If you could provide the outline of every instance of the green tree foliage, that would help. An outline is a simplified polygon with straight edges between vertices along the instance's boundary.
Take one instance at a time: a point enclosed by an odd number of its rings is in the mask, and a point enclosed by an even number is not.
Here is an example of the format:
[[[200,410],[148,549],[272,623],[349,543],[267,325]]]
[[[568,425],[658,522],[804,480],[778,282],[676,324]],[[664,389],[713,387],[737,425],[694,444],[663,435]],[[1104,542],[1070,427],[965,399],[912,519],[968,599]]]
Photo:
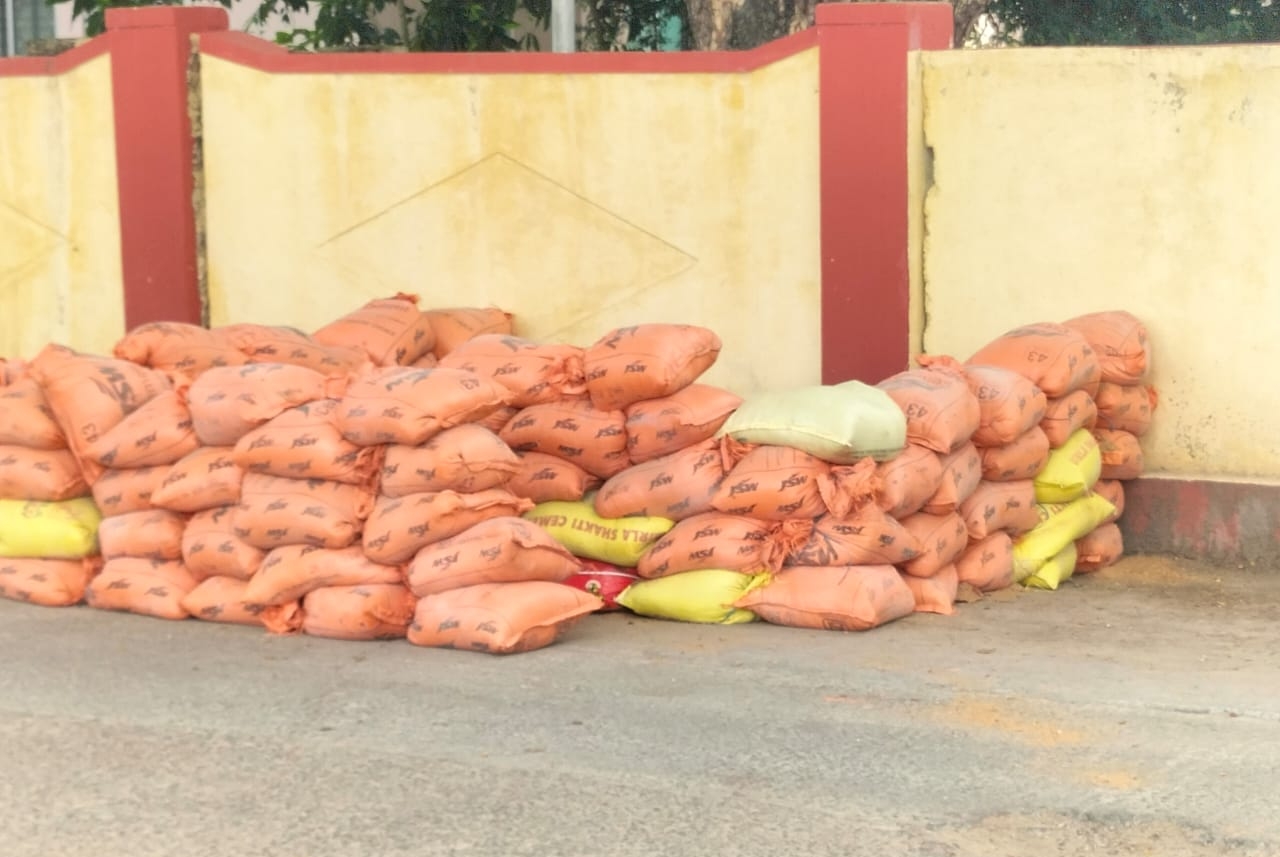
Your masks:
[[[990,0],[986,9],[995,25],[998,40],[1031,46],[1102,45],[1174,45],[1269,41],[1280,40],[1280,3],[1275,0]]]

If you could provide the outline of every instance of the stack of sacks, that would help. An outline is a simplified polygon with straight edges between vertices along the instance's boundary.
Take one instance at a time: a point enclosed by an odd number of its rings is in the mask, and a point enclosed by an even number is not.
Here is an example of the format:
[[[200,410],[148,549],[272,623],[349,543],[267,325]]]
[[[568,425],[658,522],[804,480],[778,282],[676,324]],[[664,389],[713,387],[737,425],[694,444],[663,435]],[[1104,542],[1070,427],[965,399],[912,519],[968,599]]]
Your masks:
[[[27,376],[21,364],[6,363],[0,401],[0,597],[49,606],[67,606],[81,601],[87,584],[96,570],[98,513],[78,464],[36,378]]]

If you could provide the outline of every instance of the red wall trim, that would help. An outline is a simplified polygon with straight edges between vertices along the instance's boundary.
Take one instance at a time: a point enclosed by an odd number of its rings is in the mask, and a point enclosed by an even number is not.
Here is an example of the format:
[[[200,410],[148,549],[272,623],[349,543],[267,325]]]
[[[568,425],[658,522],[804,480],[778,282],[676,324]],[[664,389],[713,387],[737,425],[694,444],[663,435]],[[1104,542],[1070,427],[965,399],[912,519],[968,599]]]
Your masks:
[[[952,14],[950,3],[900,3],[832,4],[817,6],[817,26],[819,51],[822,287],[822,374],[824,384],[856,379],[872,384],[909,367],[909,310],[907,98],[908,51],[919,49],[945,49],[951,44]]]
[[[110,36],[104,35],[90,40],[55,56],[28,56],[0,59],[0,77],[50,76],[63,74],[107,52],[111,45]]]

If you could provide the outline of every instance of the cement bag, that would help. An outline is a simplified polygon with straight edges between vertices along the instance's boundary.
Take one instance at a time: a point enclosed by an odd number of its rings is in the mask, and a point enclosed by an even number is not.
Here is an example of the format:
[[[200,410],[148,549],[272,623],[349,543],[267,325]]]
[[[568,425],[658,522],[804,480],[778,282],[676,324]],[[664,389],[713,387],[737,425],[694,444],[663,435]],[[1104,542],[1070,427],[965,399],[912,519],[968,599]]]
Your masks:
[[[533,651],[553,644],[572,628],[581,617],[598,609],[601,599],[569,587],[542,581],[474,585],[430,596],[419,601],[407,635],[409,642],[419,646],[457,649],[495,654],[509,654]]]
[[[508,405],[499,408],[483,418],[475,421],[471,424],[485,428],[496,434],[502,431],[505,426],[519,413],[520,409]]]
[[[305,367],[280,363],[266,363],[256,365],[211,369],[195,380],[185,394],[196,434],[203,446],[234,446],[244,435],[293,407],[335,395],[344,382],[338,378],[329,378]]]
[[[1020,480],[1012,482],[1000,483],[982,481],[978,488],[958,509],[965,523],[970,541],[980,541],[996,531],[1005,531],[1015,536],[1034,528],[1040,522],[1035,507],[1036,503],[1035,486],[1033,480]]]
[[[436,358],[442,359],[463,343],[478,336],[489,334],[509,335],[513,333],[512,315],[497,308],[453,308],[426,311],[424,315],[431,324],[436,340],[434,351]]]
[[[644,324],[610,331],[585,352],[584,361],[588,391],[595,406],[603,410],[622,409],[641,401],[669,396],[687,387],[714,364],[721,349],[721,339],[709,329],[684,324]]]
[[[1009,443],[1043,420],[1047,403],[1045,395],[1033,382],[1012,370],[994,366],[961,365],[953,358],[922,355],[916,359],[923,366],[954,365],[962,370],[971,393],[979,400],[979,425],[970,439],[978,447],[1000,446]]]
[[[343,376],[360,371],[369,365],[368,357],[362,350],[321,345],[301,331],[291,327],[274,327],[251,324],[237,324],[221,328],[220,333],[236,346],[251,364],[283,364],[312,370],[325,376]]]
[[[98,561],[90,559],[7,558],[0,561],[0,598],[50,607],[69,606],[80,603],[89,582],[100,566]]]
[[[954,606],[959,584],[957,567],[953,564],[949,564],[928,578],[918,577],[903,573],[902,578],[911,591],[915,602],[914,612],[925,612],[952,616],[955,612]]]
[[[379,497],[364,527],[363,544],[365,554],[374,561],[392,564],[406,563],[422,548],[459,534],[488,519],[520,516],[535,507],[532,502],[499,488],[468,494],[449,491],[411,495],[401,498]]]
[[[955,563],[959,583],[966,583],[984,593],[1007,588],[1014,584],[1013,540],[1007,532],[997,531],[979,541],[971,541]]]
[[[1064,446],[1074,433],[1082,429],[1092,429],[1097,422],[1098,410],[1093,398],[1085,390],[1078,390],[1061,398],[1050,400],[1046,414],[1040,425],[1049,440],[1051,448],[1056,449]]]
[[[125,470],[108,470],[93,485],[92,492],[95,503],[105,518],[154,508],[151,498],[163,483],[170,469],[167,465]]]
[[[1114,508],[1107,500],[1095,494],[1089,494],[1067,504],[1041,504],[1036,507],[1042,521],[1035,528],[1017,539],[1014,544],[1014,582],[1021,582],[1056,555],[1094,529],[1113,512]]]
[[[1123,536],[1119,527],[1112,522],[1100,526],[1076,541],[1077,558],[1074,571],[1078,573],[1088,573],[1106,568],[1116,563],[1124,554]]]
[[[1088,430],[1082,429],[1072,435],[1065,445],[1051,453],[1045,467],[1034,479],[1037,503],[1065,503],[1077,499],[1093,488],[1098,480],[1103,461],[1098,443]]]
[[[300,633],[304,619],[301,601],[293,601],[282,605],[275,605],[263,607],[259,615],[262,624],[269,633],[275,635],[291,635]]]
[[[1064,326],[1080,334],[1089,342],[1101,365],[1101,381],[1131,386],[1140,383],[1146,376],[1150,367],[1150,348],[1146,326],[1135,316],[1125,311],[1109,311],[1082,315],[1067,321]]]
[[[265,552],[245,542],[236,535],[234,529],[234,506],[225,506],[198,512],[187,523],[182,536],[182,560],[192,575],[199,579],[222,577],[247,581],[260,567],[265,557]]]
[[[969,442],[982,421],[979,401],[970,390],[966,379],[959,367],[938,363],[931,367],[905,371],[884,380],[877,387],[886,392],[904,412],[907,425],[906,440],[944,455]]]
[[[359,309],[315,331],[311,338],[321,345],[334,348],[358,350],[377,366],[407,365],[432,352],[435,345],[435,335],[430,321],[417,307],[418,295],[400,293],[391,298],[372,300]]]
[[[0,557],[19,557],[76,560],[98,553],[97,531],[102,516],[90,498],[77,498],[69,501],[52,503],[6,499],[0,499]]]
[[[200,443],[195,433],[190,413],[180,391],[168,391],[159,394],[101,436],[87,448],[87,454],[91,459],[106,468],[124,469],[173,464],[199,447]]]
[[[878,465],[875,476],[878,487],[877,501],[881,509],[894,518],[902,518],[919,511],[938,490],[942,484],[943,470],[941,460],[937,454],[921,446],[909,445],[900,455]]]
[[[753,611],[766,621],[773,624],[820,630],[845,631],[865,631],[911,614],[915,608],[915,599],[910,589],[895,569],[888,565],[867,565],[852,567],[809,567],[789,569],[775,575],[764,586],[753,587],[734,603],[740,608]]]
[[[1100,386],[1096,399],[1098,415],[1097,425],[1101,428],[1122,431],[1141,437],[1149,431],[1158,400],[1155,388],[1148,386],[1125,386],[1104,382]]]
[[[421,446],[392,445],[386,449],[381,471],[380,492],[388,497],[403,497],[412,494],[450,490],[462,493],[470,493],[503,486],[521,469],[520,459],[494,432],[475,424],[465,424],[443,431]]]
[[[868,456],[880,461],[892,459],[906,447],[906,417],[886,392],[854,381],[836,386],[813,386],[760,394],[747,398],[722,427],[720,434],[746,443],[794,447],[831,463],[852,464]]]
[[[76,458],[69,450],[42,450],[13,446],[1,446],[0,451],[0,498],[53,502],[62,501],[86,495],[89,491]]]
[[[582,571],[572,575],[563,581],[565,585],[578,589],[600,598],[603,604],[599,612],[610,612],[625,609],[617,603],[617,597],[630,586],[643,580],[630,569],[626,569],[605,562],[594,560],[584,560]]]
[[[1001,447],[985,448],[981,450],[981,475],[983,479],[995,482],[1003,482],[1033,479],[1045,466],[1049,460],[1050,446],[1048,437],[1040,426],[1035,426],[1011,443]]]
[[[402,567],[381,564],[366,558],[358,546],[332,550],[305,546],[291,545],[273,550],[266,557],[259,569],[250,579],[243,598],[249,603],[271,606],[296,601],[315,589],[323,587],[402,583]]]
[[[769,574],[748,575],[734,570],[703,569],[688,571],[634,584],[618,596],[617,603],[640,615],[682,622],[726,625],[753,622],[757,617],[753,611],[734,606],[743,596],[768,581]]]
[[[448,428],[479,420],[505,405],[509,394],[501,385],[470,373],[451,369],[414,369],[406,367],[392,367],[373,371],[354,380],[342,398],[337,417],[337,425],[348,440],[363,447],[394,443],[414,446],[424,443]]]
[[[520,411],[498,434],[516,452],[540,452],[557,456],[574,464],[599,478],[606,479],[626,469],[631,464],[626,451],[625,414],[622,410],[603,410],[594,406],[590,400],[580,399],[533,406]]]
[[[977,489],[983,478],[982,455],[973,444],[969,443],[941,459],[942,477],[938,490],[926,501],[922,511],[935,515],[943,515],[956,511]]]
[[[970,357],[967,364],[996,366],[1017,372],[1037,385],[1049,399],[1062,397],[1079,388],[1093,393],[1101,379],[1101,368],[1096,354],[1082,335],[1062,325],[1050,323],[1040,323],[1017,328],[998,338]]]
[[[715,568],[749,574],[780,569],[787,556],[806,542],[812,533],[813,521],[794,519],[782,522],[770,522],[712,512],[688,518],[680,522],[641,556],[637,566],[638,573],[647,580],[687,571]]]
[[[99,539],[102,556],[108,561],[122,557],[131,557],[162,560],[182,560],[182,543],[187,520],[185,516],[164,510],[145,510],[112,517],[103,520],[99,529]]]
[[[151,505],[172,511],[191,513],[237,504],[240,499],[244,470],[234,463],[234,447],[203,447],[186,456],[166,470],[163,478],[150,497]]]
[[[211,368],[243,365],[248,359],[221,330],[211,330],[195,325],[173,322],[152,322],[136,327],[128,333],[114,346],[113,355],[119,359],[193,379]]]
[[[1124,483],[1118,480],[1112,480],[1100,479],[1094,486],[1093,491],[1113,504],[1115,511],[1103,524],[1113,523],[1118,520],[1123,514],[1125,506],[1125,496]]]
[[[439,359],[435,356],[434,352],[424,355],[411,363],[405,364],[413,368],[424,369],[430,369],[438,367],[439,363]]]
[[[957,514],[935,515],[921,512],[903,519],[901,523],[921,549],[919,555],[901,565],[902,571],[914,577],[926,578],[931,577],[954,562],[967,549],[968,537],[965,521]]]
[[[266,550],[288,545],[307,545],[332,549],[344,548],[357,541],[374,502],[372,493],[362,487],[321,480],[296,480],[248,473],[243,480],[241,501],[236,509],[234,521],[235,534],[250,545]]]
[[[733,468],[712,499],[712,506],[723,513],[748,516],[763,520],[780,521],[797,518],[812,519],[828,512],[838,517],[845,517],[857,508],[873,500],[876,492],[875,463],[870,457],[853,466],[833,466],[810,454],[790,447],[760,446],[747,453]]]
[[[610,478],[594,496],[595,508],[598,514],[608,517],[619,518],[632,515],[657,516],[677,521],[713,510],[713,500],[728,473],[746,446],[727,438],[706,440],[676,453],[633,466]]]
[[[304,597],[302,604],[303,616],[302,631],[307,635],[350,641],[404,638],[414,616],[417,600],[400,582],[351,586],[326,587],[313,590]]]
[[[12,384],[25,377],[27,371],[25,362],[20,360],[6,360],[0,357],[0,386],[5,386]]]
[[[551,502],[540,504],[524,514],[525,519],[543,528],[576,557],[607,562],[632,569],[649,547],[675,526],[675,522],[667,518],[652,517],[605,518],[596,513],[592,499],[575,502]]]
[[[372,486],[380,469],[384,453],[382,448],[361,447],[345,439],[335,423],[339,402],[335,399],[322,399],[288,409],[239,439],[232,454],[235,464],[245,471],[295,479],[320,479],[357,485]]]
[[[193,618],[212,622],[258,626],[262,625],[263,605],[247,603],[244,599],[244,592],[248,585],[247,581],[231,577],[214,576],[204,579],[181,599],[181,607]]]
[[[582,564],[549,534],[535,525],[518,518],[491,518],[461,534],[429,546],[420,551],[408,568],[407,580],[411,590],[419,597],[434,595],[448,590],[488,583],[509,583],[521,581],[546,581],[558,583],[581,570]]]
[[[921,550],[918,542],[901,524],[874,505],[867,505],[845,519],[828,514],[816,520],[809,538],[801,545],[793,549],[784,561],[787,566],[833,566],[894,564],[908,561],[920,555]]]
[[[101,573],[91,580],[85,591],[85,599],[89,606],[97,609],[128,612],[172,620],[180,620],[188,617],[188,612],[182,605],[182,600],[198,585],[198,581],[188,572],[181,562],[133,558],[118,558],[105,563]]]
[[[468,371],[497,382],[510,391],[510,403],[520,408],[583,396],[586,392],[582,349],[572,345],[541,344],[509,335],[485,334],[462,343],[439,361],[441,367]]]
[[[558,500],[567,501],[579,500],[601,485],[603,480],[587,472],[577,465],[555,456],[544,453],[528,451],[516,453],[519,463],[519,469],[504,486],[516,496],[527,498],[536,503]]]
[[[1144,454],[1137,437],[1128,432],[1105,429],[1097,429],[1092,433],[1096,440],[1101,458],[1101,466],[1100,475],[1102,479],[1127,481],[1139,478],[1145,470]]]
[[[1032,574],[1023,580],[1022,584],[1028,588],[1056,590],[1062,582],[1072,577],[1077,560],[1077,549],[1073,543],[1045,562]]]
[[[692,384],[668,396],[635,403],[626,408],[626,430],[629,456],[632,462],[641,463],[669,455],[713,437],[742,402],[741,397],[720,388],[701,384]]]
[[[67,440],[58,424],[38,382],[34,378],[24,377],[0,388],[0,444],[21,446],[32,449],[54,450],[67,448]]]

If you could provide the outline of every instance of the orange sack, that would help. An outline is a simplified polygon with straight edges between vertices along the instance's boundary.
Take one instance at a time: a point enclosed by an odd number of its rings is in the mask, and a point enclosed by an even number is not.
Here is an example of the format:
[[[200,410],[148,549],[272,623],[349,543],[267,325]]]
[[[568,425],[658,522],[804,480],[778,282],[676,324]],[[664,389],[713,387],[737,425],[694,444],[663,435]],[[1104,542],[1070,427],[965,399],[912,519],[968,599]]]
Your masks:
[[[1155,389],[1149,386],[1124,386],[1106,382],[1100,385],[1096,400],[1099,427],[1113,430],[1126,431],[1138,437],[1142,436],[1150,429],[1158,400]]]
[[[509,390],[511,404],[521,408],[584,395],[586,391],[582,349],[575,346],[555,344],[540,344],[510,335],[484,334],[460,344],[438,362],[441,367],[469,371],[497,382]]]
[[[953,564],[949,564],[928,578],[915,577],[904,573],[902,578],[912,592],[915,602],[915,612],[926,612],[952,616],[955,612],[954,606],[959,584],[957,567]]]
[[[370,301],[360,308],[314,332],[311,338],[321,345],[334,348],[357,350],[367,355],[368,359],[378,366],[407,365],[432,352],[435,345],[435,336],[430,320],[417,308],[418,296],[401,293],[391,298]]]
[[[364,447],[389,443],[419,445],[444,430],[465,423],[478,421],[506,404],[510,394],[505,388],[493,381],[457,369],[415,369],[407,367],[389,367],[367,373],[351,383],[341,401],[338,413],[338,427],[349,441]]]
[[[409,587],[417,597],[424,597],[455,589],[487,583],[510,583],[520,581],[547,581],[560,583],[581,570],[582,563],[540,527],[519,518],[493,518],[485,521],[460,534],[422,549],[409,566],[406,576]]]
[[[874,499],[876,463],[869,457],[852,466],[834,466],[795,448],[764,445],[751,450],[735,465],[712,499],[712,507],[726,514],[748,516],[763,520],[812,519],[829,512],[837,517],[845,517],[858,507]]]
[[[904,562],[920,555],[920,547],[915,538],[896,520],[874,505],[866,505],[849,517],[842,519],[830,514],[817,519],[809,539],[790,553],[786,560],[787,566],[812,566],[878,565]]]
[[[895,518],[901,518],[919,511],[941,486],[943,471],[941,460],[937,454],[925,447],[909,444],[904,451],[893,458],[878,465],[875,477],[879,487],[877,497],[880,508]]]
[[[961,504],[958,511],[965,523],[970,540],[978,541],[997,531],[1005,531],[1014,536],[1027,532],[1041,523],[1036,507],[1034,480],[1027,479],[1008,482],[981,481],[974,493]]]
[[[87,457],[104,467],[122,469],[173,464],[200,447],[200,442],[195,433],[190,413],[181,391],[161,392],[87,447]]]
[[[708,439],[673,454],[635,465],[608,479],[595,495],[594,506],[597,513],[605,518],[620,518],[634,515],[662,517],[677,521],[713,510],[713,499],[736,461],[735,450],[750,448],[726,438],[721,440]]]
[[[350,586],[368,584],[400,583],[403,579],[403,569],[399,566],[380,564],[367,558],[358,546],[332,550],[300,545],[291,545],[272,550],[249,581],[243,597],[249,603],[273,606],[295,601],[315,589],[332,586]]]
[[[303,599],[303,632],[308,635],[350,641],[404,638],[414,615],[417,600],[402,583],[383,583],[319,588],[311,591]]]
[[[260,615],[261,623],[271,635],[291,635],[300,633],[304,619],[301,601],[292,601],[285,604],[268,606],[262,608]]]
[[[721,339],[709,329],[683,324],[646,324],[612,330],[586,351],[585,360],[588,390],[595,407],[606,410],[622,409],[641,401],[669,396],[688,386],[714,364],[721,349]]]
[[[113,355],[120,359],[194,379],[210,368],[243,365],[248,359],[221,330],[209,330],[199,326],[174,322],[152,322],[136,327],[128,333],[114,346]]]
[[[232,577],[214,576],[203,580],[181,599],[181,606],[193,618],[213,622],[259,626],[263,624],[262,615],[264,609],[263,605],[251,604],[244,600],[244,592],[248,585],[247,581]]]
[[[1114,564],[1122,557],[1124,552],[1123,535],[1118,525],[1110,523],[1102,525],[1076,541],[1077,559],[1075,571],[1081,573],[1098,571]]]
[[[381,448],[357,446],[344,438],[335,424],[339,401],[335,399],[322,399],[288,409],[239,439],[233,451],[234,464],[246,471],[296,479],[321,479],[359,485],[373,485],[384,455]]]
[[[499,408],[482,419],[475,420],[472,424],[488,429],[497,434],[519,413],[520,409],[508,405]]]
[[[309,369],[325,376],[336,375],[340,376],[359,371],[369,363],[367,355],[361,349],[324,346],[316,342],[301,331],[287,327],[272,327],[253,324],[238,324],[220,328],[219,333],[235,346],[252,364],[282,364]]]
[[[588,493],[601,485],[602,480],[572,463],[553,455],[536,452],[516,452],[520,467],[504,487],[516,496],[529,499],[536,503],[555,501],[579,501]]]
[[[904,519],[900,522],[920,547],[920,555],[900,565],[903,572],[915,577],[926,578],[931,577],[956,560],[968,546],[968,535],[965,522],[957,513],[935,515],[921,512]]]
[[[1147,327],[1135,316],[1125,311],[1106,311],[1079,316],[1064,323],[1066,327],[1081,334],[1089,343],[1098,357],[1101,367],[1101,381],[1130,385],[1139,383],[1145,378],[1150,367],[1150,350]]]
[[[99,540],[102,556],[107,560],[123,557],[131,557],[164,560],[181,560],[183,555],[182,546],[187,520],[185,516],[164,510],[148,510],[135,512],[103,519],[99,528]]]
[[[402,497],[411,494],[451,490],[466,493],[502,486],[521,470],[521,460],[494,432],[475,424],[465,424],[446,430],[420,446],[394,445],[387,448],[381,471],[380,492],[388,497]]]
[[[1076,431],[1082,428],[1093,428],[1097,421],[1098,410],[1092,397],[1085,390],[1077,390],[1064,397],[1049,400],[1044,419],[1040,422],[1040,428],[1044,431],[1052,449],[1061,448]]]
[[[497,308],[453,308],[432,310],[423,313],[431,323],[436,339],[434,353],[437,358],[442,359],[463,343],[478,336],[489,334],[509,335],[513,333],[512,315]]]
[[[322,480],[297,480],[257,474],[247,474],[243,479],[241,501],[236,509],[234,523],[236,536],[249,544],[264,550],[290,545],[307,545],[332,549],[347,547],[357,540],[373,505],[373,494],[363,487]]]
[[[979,426],[972,436],[973,443],[978,447],[999,446],[1011,442],[1041,421],[1048,405],[1045,393],[1030,380],[1013,370],[996,366],[966,365],[962,367],[970,390],[978,400],[980,413]],[[918,360],[924,366],[942,358],[921,356]]]
[[[787,556],[808,541],[813,531],[813,521],[806,519],[794,519],[781,522],[769,522],[746,517],[711,512],[694,516],[681,521],[642,555],[636,569],[639,576],[649,579],[668,576],[686,571],[713,569],[737,571],[747,574],[779,570]]]
[[[227,577],[246,581],[260,568],[266,553],[244,542],[234,533],[234,506],[224,506],[198,512],[187,523],[182,536],[182,560],[189,570],[196,578]]]
[[[67,441],[57,422],[40,386],[34,378],[24,377],[0,388],[0,444],[21,446],[33,449],[55,450],[67,448]]]
[[[50,450],[30,449],[18,446],[0,446],[0,498],[42,501],[60,501],[87,495],[89,490],[74,456],[67,450]]]
[[[627,440],[625,432],[625,413],[620,410],[600,410],[591,401],[583,399],[533,406],[520,411],[500,433],[501,438],[516,452],[532,451],[555,455],[573,463],[596,476],[606,479],[626,469],[631,464],[627,454]]]
[[[923,511],[935,515],[941,515],[953,512],[975,491],[983,477],[982,466],[983,456],[973,444],[969,443],[949,455],[942,457],[941,462],[943,474],[937,491],[928,499],[923,507]]]
[[[765,586],[751,590],[735,602],[736,607],[753,611],[764,620],[773,624],[820,630],[845,631],[865,631],[909,615],[915,610],[915,597],[896,569],[889,565],[864,565],[860,566],[802,567],[788,569],[778,574]]]
[[[0,563],[0,598],[24,602],[49,607],[71,606],[80,602],[83,598],[86,587],[102,563],[96,559],[69,560],[24,558],[1,558]]]
[[[956,561],[956,566],[959,582],[967,584],[985,593],[1011,587],[1014,581],[1013,539],[1007,532],[997,531],[979,541],[972,541]]]
[[[0,386],[6,386],[15,383],[25,377],[27,372],[27,365],[24,361],[18,360],[6,360],[0,357]]]
[[[497,488],[469,494],[448,491],[410,495],[402,498],[379,497],[364,527],[363,544],[365,554],[374,561],[391,564],[408,562],[422,548],[459,534],[488,519],[502,517],[518,517],[535,507],[531,501],[518,497],[503,489]]]
[[[1106,429],[1096,429],[1093,434],[1098,443],[1102,458],[1101,478],[1107,480],[1134,480],[1141,476],[1145,468],[1144,454],[1138,438],[1129,432]]]
[[[170,469],[165,466],[121,470],[107,470],[92,487],[92,496],[104,518],[153,509],[151,498],[163,483]]]
[[[626,431],[629,457],[633,463],[641,463],[675,453],[714,436],[742,402],[741,397],[720,388],[701,384],[692,384],[666,397],[638,402],[626,408]]]
[[[419,602],[407,635],[410,643],[420,646],[468,650],[496,654],[511,654],[531,651],[551,645],[563,636],[581,617],[599,609],[602,603],[598,597],[558,583],[527,581],[474,585],[426,597]]]
[[[198,582],[180,562],[125,557],[107,561],[100,574],[91,581],[85,591],[86,603],[97,609],[129,612],[163,619],[180,620],[188,617],[188,612],[182,605],[183,598],[197,586]]]
[[[1112,523],[1119,519],[1123,514],[1125,506],[1125,496],[1124,483],[1118,480],[1108,480],[1100,479],[1093,488],[1094,493],[1104,498],[1114,506],[1115,510],[1102,524]]]
[[[235,464],[232,447],[202,447],[184,457],[167,470],[163,479],[150,498],[151,505],[173,511],[192,513],[239,503],[244,470]]]
[[[936,360],[927,368],[904,371],[881,382],[877,387],[887,393],[903,411],[906,417],[908,441],[945,455],[968,442],[981,423],[981,411],[978,399],[971,391],[966,377],[958,366]]]
[[[239,367],[210,369],[194,381],[187,392],[187,399],[196,434],[204,446],[233,446],[246,434],[292,407],[328,397],[341,383],[340,379],[326,377],[308,368],[280,363],[266,363]]]
[[[435,368],[439,365],[439,361],[433,352],[424,355],[411,363],[405,364],[414,368],[421,368],[426,369]]]
[[[1096,354],[1083,335],[1060,324],[1038,323],[1015,329],[998,338],[974,354],[966,363],[973,365],[996,366],[1016,371],[1037,385],[1050,398],[1061,397],[1077,389],[1085,389],[1092,394],[1101,378],[1101,368]]]
[[[1040,427],[1036,426],[1008,445],[981,449],[981,477],[989,481],[1002,482],[1032,479],[1039,474],[1049,460],[1050,444],[1048,437]]]

